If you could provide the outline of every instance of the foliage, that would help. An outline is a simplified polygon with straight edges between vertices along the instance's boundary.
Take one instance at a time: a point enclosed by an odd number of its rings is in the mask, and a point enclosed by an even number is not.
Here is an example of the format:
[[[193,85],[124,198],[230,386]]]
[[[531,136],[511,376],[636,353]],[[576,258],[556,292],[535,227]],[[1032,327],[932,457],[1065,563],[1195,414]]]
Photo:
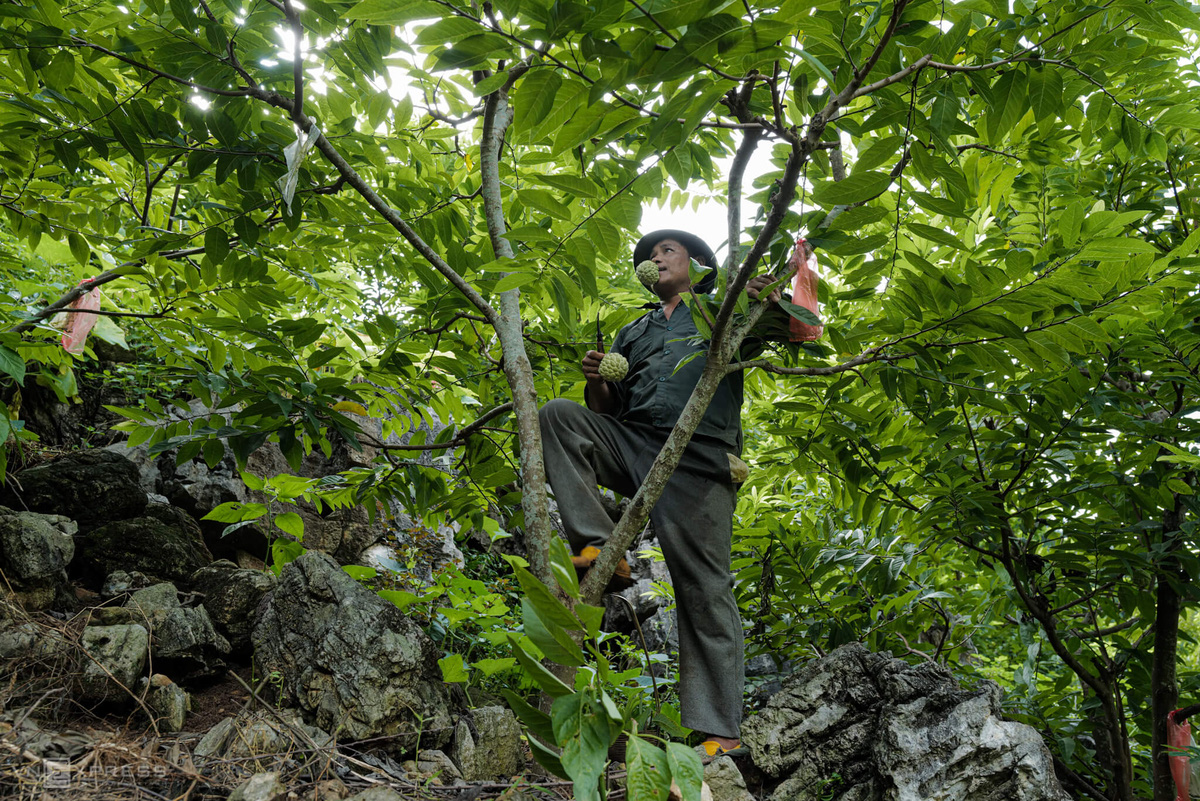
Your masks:
[[[644,713],[644,689],[628,683],[639,670],[616,674],[600,647],[600,626],[604,609],[577,602],[571,609],[557,599],[553,591],[513,558],[514,570],[526,595],[522,604],[526,642],[512,636],[510,640],[516,658],[544,693],[554,699],[549,714],[533,707],[511,691],[504,692],[511,706],[532,733],[529,741],[535,757],[548,771],[574,782],[575,798],[588,800],[607,797],[605,779],[610,749],[621,735],[627,738],[625,756],[627,798],[664,799],[674,781],[689,798],[698,797],[704,774],[697,753],[676,741],[659,746],[643,735],[649,716]],[[565,544],[556,539],[551,543],[551,561],[557,585],[569,598],[579,599],[579,584]],[[573,688],[540,663],[544,656],[556,663],[580,668]],[[623,689],[628,699],[623,710],[609,693]],[[558,754],[548,748],[547,743],[561,749]]]
[[[64,354],[50,322],[80,282],[105,288],[105,311],[153,321],[152,350],[185,392],[230,417],[193,416],[162,426],[163,408],[126,409],[134,436],[181,457],[212,454],[223,439],[240,459],[271,440],[294,462],[337,439],[377,451],[377,462],[320,489],[341,504],[400,500],[423,517],[524,531],[539,584],[555,585],[536,416],[537,399],[583,396],[580,354],[636,316],[645,294],[625,264],[645,201],[681,209],[698,193],[724,192],[734,223],[708,363],[717,372],[760,311],[739,290],[756,269],[780,269],[798,232],[819,248],[825,340],[771,349],[745,369],[747,456],[755,468],[738,508],[739,587],[753,642],[784,660],[854,639],[950,661],[963,670],[1007,678],[1011,709],[1051,736],[1075,793],[1128,799],[1152,780],[1156,798],[1171,797],[1162,746],[1162,712],[1197,684],[1193,659],[1177,679],[1179,624],[1195,607],[1195,479],[1197,195],[1196,11],[1183,0],[883,2],[837,0],[592,2],[415,0],[83,3],[49,1],[0,5],[0,204],[3,208],[0,364],[10,399],[30,379],[70,396],[79,359]],[[388,435],[416,431],[424,414],[455,422],[437,441],[382,448]],[[773,167],[743,192],[745,162],[760,144]],[[605,715],[603,676],[577,708]],[[362,433],[360,411],[385,422],[380,441]],[[8,402],[1,435],[20,430],[19,405]],[[462,448],[452,465],[408,458]],[[738,224],[743,200],[760,211],[747,231]],[[608,548],[588,581],[602,588]],[[617,532],[639,528],[637,502]],[[579,645],[552,639],[573,661]]]

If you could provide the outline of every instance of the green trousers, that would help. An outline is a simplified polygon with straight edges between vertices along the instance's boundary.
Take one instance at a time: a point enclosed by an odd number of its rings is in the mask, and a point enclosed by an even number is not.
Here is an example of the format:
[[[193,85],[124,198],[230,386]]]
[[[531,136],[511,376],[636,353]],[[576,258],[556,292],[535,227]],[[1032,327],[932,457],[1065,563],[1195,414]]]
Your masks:
[[[692,442],[650,515],[661,544],[674,587],[678,616],[680,651],[679,690],[683,725],[712,736],[738,737],[743,705],[744,665],[742,627],[732,590],[731,543],[735,490],[729,479],[728,447]],[[619,422],[611,416],[599,415],[571,401],[556,398],[540,410],[545,467],[573,552],[590,545],[602,547],[614,527],[601,503],[597,484],[630,498],[637,490],[670,432],[648,426]]]

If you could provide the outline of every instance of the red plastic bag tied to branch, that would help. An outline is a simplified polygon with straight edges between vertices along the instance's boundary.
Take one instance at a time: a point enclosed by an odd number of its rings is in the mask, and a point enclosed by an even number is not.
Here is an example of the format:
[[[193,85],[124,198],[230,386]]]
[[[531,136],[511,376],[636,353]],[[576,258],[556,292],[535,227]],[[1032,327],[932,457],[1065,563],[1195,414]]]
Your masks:
[[[818,315],[818,266],[815,254],[804,238],[799,238],[788,263],[794,270],[794,281],[792,293],[792,303],[808,310],[814,315]],[[793,317],[789,321],[789,339],[794,342],[818,340],[823,332],[823,326],[807,324]]]
[[[1190,795],[1190,779],[1189,748],[1192,744],[1190,724],[1185,720],[1177,724],[1175,717],[1180,710],[1175,710],[1167,714],[1167,742],[1170,754],[1168,758],[1171,774],[1176,787],[1176,801],[1189,801]]]
[[[85,293],[69,305],[61,340],[63,348],[69,353],[78,354],[83,352],[87,337],[94,326],[98,315],[90,313],[99,310],[101,303],[101,290],[97,287]],[[73,312],[69,310],[82,310],[82,312]]]

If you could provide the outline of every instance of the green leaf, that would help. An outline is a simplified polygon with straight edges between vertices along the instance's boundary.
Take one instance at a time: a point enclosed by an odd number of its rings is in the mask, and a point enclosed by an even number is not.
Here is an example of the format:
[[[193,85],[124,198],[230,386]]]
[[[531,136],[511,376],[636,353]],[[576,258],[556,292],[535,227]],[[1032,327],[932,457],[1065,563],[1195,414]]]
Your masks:
[[[527,703],[524,699],[509,689],[500,689],[501,693],[508,702],[510,708],[522,723],[537,737],[550,742],[556,742],[551,719],[548,715]],[[565,779],[571,778],[564,773],[559,776]]]
[[[1080,252],[1079,258],[1096,260],[1123,259],[1136,254],[1142,253],[1159,254],[1158,248],[1149,242],[1131,237],[1112,237],[1095,239],[1087,243]]]
[[[535,69],[529,71],[519,82],[511,97],[516,110],[515,120],[513,126],[515,132],[531,132],[543,120],[552,113],[556,96],[562,84],[562,78],[557,71],[546,69]]]
[[[1030,69],[1028,77],[1028,87],[1029,101],[1032,107],[1035,118],[1039,121],[1053,116],[1057,114],[1062,105],[1064,88],[1062,75],[1056,66],[1047,66],[1041,69]]]
[[[1085,216],[1086,206],[1083,201],[1075,201],[1067,204],[1059,216],[1058,226],[1065,247],[1072,247],[1078,239]]]
[[[244,503],[235,501],[223,503],[204,516],[201,520],[213,520],[219,522],[238,522],[246,520],[253,520],[267,515],[267,507],[259,503]]]
[[[814,199],[823,206],[846,205],[863,202],[882,194],[890,185],[893,179],[888,173],[869,171],[851,174],[841,181],[830,181],[819,184],[814,189]]]
[[[471,667],[477,669],[484,675],[489,677],[512,669],[516,666],[516,658],[485,658],[471,663]]]
[[[694,749],[678,742],[668,742],[665,747],[667,762],[672,780],[678,784],[684,799],[700,798],[704,775],[704,768],[699,756]]]
[[[0,345],[0,372],[11,377],[20,385],[24,383],[26,372],[26,366],[25,362],[18,353],[6,346]]]
[[[664,751],[637,735],[629,737],[626,754],[627,774],[627,801],[665,801],[670,790],[671,778],[667,757]]]
[[[442,680],[447,683],[469,683],[469,674],[464,664],[462,654],[451,654],[438,660],[438,664],[441,670]]]
[[[527,600],[537,612],[539,618],[547,625],[569,630],[581,630],[580,623],[574,616],[554,595],[550,589],[525,568],[514,565],[514,570]]]
[[[914,234],[922,238],[933,242],[960,250],[967,250],[967,248],[953,235],[941,229],[931,226],[913,222],[910,222],[907,227]]]
[[[551,750],[534,738],[529,738],[529,743],[533,757],[538,763],[550,773],[564,780],[571,780],[570,776],[564,767],[558,754]]]
[[[441,17],[445,8],[430,0],[363,0],[344,13],[347,20],[357,20],[376,25],[401,26],[413,21]]]
[[[528,598],[522,600],[522,618],[526,634],[548,659],[561,665],[578,666],[585,664],[584,655],[579,645],[574,642],[567,630],[557,626],[548,626],[543,622]]]
[[[204,240],[205,254],[215,264],[221,264],[230,251],[229,237],[221,228],[211,227],[205,233]]]
[[[999,143],[1001,137],[1009,131],[1020,119],[1028,108],[1026,93],[1026,79],[1023,71],[1013,69],[1000,76],[993,86],[994,103],[988,110],[986,116],[986,128],[988,141],[993,144]]]
[[[79,264],[86,266],[90,258],[91,250],[87,240],[80,234],[73,232],[68,235],[68,244],[72,255]]]
[[[509,634],[508,638],[515,657],[522,667],[544,692],[554,698],[573,693],[573,689],[565,684],[525,651],[515,636]]]
[[[832,86],[836,84],[836,80],[831,70],[815,56],[804,48],[791,50],[800,56],[806,63],[820,74],[824,78],[828,85]]]
[[[578,574],[571,561],[571,555],[565,543],[559,537],[553,537],[550,544],[550,554],[551,570],[559,587],[570,597],[575,599],[579,599],[579,589]]]
[[[514,272],[506,275],[498,281],[493,289],[494,294],[499,294],[516,289],[534,282],[539,278],[538,274],[534,272]]]

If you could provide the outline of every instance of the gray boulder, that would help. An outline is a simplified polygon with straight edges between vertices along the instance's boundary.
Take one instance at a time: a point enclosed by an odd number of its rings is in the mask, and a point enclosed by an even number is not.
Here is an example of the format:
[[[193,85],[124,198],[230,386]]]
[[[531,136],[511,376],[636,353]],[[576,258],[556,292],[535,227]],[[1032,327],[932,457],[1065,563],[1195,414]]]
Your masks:
[[[236,716],[223,719],[210,729],[196,746],[195,755],[204,759],[246,761],[251,768],[263,770],[278,761],[274,758],[300,752],[313,758],[319,757],[319,751],[333,747],[333,741],[329,734],[315,727],[305,724],[299,713],[294,710],[281,710],[273,714],[263,711],[253,713],[243,711]]]
[[[7,595],[10,587],[15,601],[20,603],[29,611],[40,611],[54,606],[65,608],[73,606],[74,600],[69,587],[66,570],[74,555],[75,547],[73,537],[78,527],[72,520],[63,516],[14,511],[0,506],[0,569],[7,581],[0,585],[0,591]]]
[[[277,583],[274,573],[262,570],[241,569],[231,562],[221,560],[202,568],[192,575],[191,583],[195,591],[202,595],[202,604],[219,631],[228,639],[233,654],[248,655],[252,648],[251,637],[257,609],[263,598]]]
[[[131,701],[138,679],[144,667],[149,647],[149,633],[143,626],[135,624],[106,626],[87,626],[81,635],[82,667],[78,675],[80,698],[86,702]]]
[[[116,571],[139,572],[156,581],[168,581],[184,587],[195,571],[212,561],[212,556],[195,528],[182,524],[169,524],[160,519],[164,514],[156,511],[156,516],[143,516],[107,524],[89,532],[78,542],[78,551],[71,573],[93,584]]]
[[[417,759],[404,762],[402,767],[421,781],[433,785],[452,785],[461,783],[463,778],[458,768],[448,755],[439,750],[420,750],[417,755]]]
[[[0,490],[0,503],[12,508],[65,516],[77,522],[81,531],[85,532],[109,522],[139,516],[146,507],[146,494],[140,487],[137,467],[126,458],[106,450],[84,450],[69,453],[52,462],[23,470],[17,475],[17,481],[8,483]]]
[[[744,778],[731,757],[723,756],[714,760],[704,767],[704,783],[708,788],[712,801],[756,801],[755,797],[749,791]]]
[[[179,601],[176,588],[169,582],[133,592],[124,609],[134,618],[130,621],[147,625],[151,633],[151,653],[157,665],[168,667],[185,678],[213,675],[226,667],[223,658],[231,651],[228,641],[217,633],[207,612],[203,607],[185,608]]]
[[[520,725],[511,711],[502,706],[490,706],[473,710],[459,719],[455,727],[454,740],[451,756],[466,781],[482,781],[507,779],[521,771],[524,766],[524,757]]]
[[[160,733],[170,733],[182,731],[189,708],[189,696],[181,687],[164,674],[157,673],[147,678],[143,678],[140,683],[147,707],[154,713],[156,725]]]
[[[783,681],[783,690],[743,726],[743,741],[750,746],[756,765],[767,774],[781,781],[771,796],[772,801],[819,799],[866,801],[946,801],[969,798],[973,801],[1068,801],[1053,771],[1051,756],[1036,731],[1027,725],[1002,720],[999,688],[988,682],[975,691],[962,690],[947,669],[933,663],[912,666],[887,654],[872,653],[859,644],[850,644],[806,665]]]
[[[276,772],[264,772],[255,774],[231,793],[227,801],[274,801],[277,797],[285,795],[287,790],[280,780],[280,774]]]
[[[253,634],[258,669],[266,676],[276,670],[281,677],[282,702],[297,705],[319,726],[349,740],[386,736],[389,748],[401,753],[416,747],[419,733],[423,745],[440,748],[450,737],[452,724],[448,690],[442,681],[437,662],[440,652],[422,630],[395,607],[355,581],[328,555],[310,551],[285,566]]]

